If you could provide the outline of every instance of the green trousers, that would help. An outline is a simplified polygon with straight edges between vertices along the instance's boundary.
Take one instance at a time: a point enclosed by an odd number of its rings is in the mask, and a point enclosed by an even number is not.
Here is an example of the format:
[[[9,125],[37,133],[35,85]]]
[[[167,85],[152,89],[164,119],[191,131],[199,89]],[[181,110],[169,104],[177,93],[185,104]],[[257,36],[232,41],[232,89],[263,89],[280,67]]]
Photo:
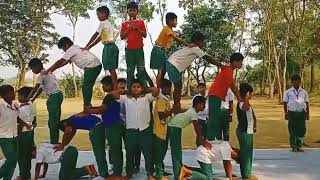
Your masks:
[[[122,139],[124,139],[125,133],[125,128],[124,124],[122,120],[119,120],[118,122],[111,127],[105,129],[106,137],[110,147],[109,150],[109,159],[111,163],[112,161],[113,167],[113,175],[118,176],[122,176],[123,164],[123,160],[122,143]]]
[[[165,140],[161,139],[155,135],[154,134],[153,145],[153,157],[155,166],[155,170],[156,174],[155,176],[157,180],[161,180],[162,176],[163,178],[164,170],[164,161],[163,163],[168,147],[168,139]]]
[[[211,180],[213,179],[213,175],[212,164],[208,164],[198,161],[199,164],[201,169],[200,168],[200,172],[196,171],[192,171],[192,180]]]
[[[47,102],[46,101],[49,117],[48,124],[50,136],[50,142],[53,144],[58,144],[59,142],[59,125],[61,114],[61,105],[63,101],[63,96],[62,92],[58,92],[49,96]]]
[[[207,122],[204,120],[198,119],[198,126],[202,134],[206,139],[207,137]],[[196,143],[197,147],[201,145],[200,140],[199,142],[199,138],[197,135],[196,139]]]
[[[182,129],[177,127],[170,127],[169,125],[169,138],[171,150],[172,162],[174,178],[177,179],[178,179],[180,171],[180,169],[182,165],[182,152],[181,137]]]
[[[212,95],[210,95],[209,98],[209,118],[207,124],[207,139],[211,141],[216,139],[218,140],[222,140],[222,134],[221,136],[222,128],[222,120],[220,117],[221,108],[220,110],[221,104],[221,100],[218,96]]]
[[[31,164],[32,148],[34,145],[34,132],[32,131],[26,131],[28,132],[23,132],[19,133],[18,140],[18,161],[20,176],[21,177],[24,179],[30,179],[31,177],[31,172],[30,174],[31,168]]]
[[[220,116],[222,123],[222,137],[224,141],[229,141],[230,137],[230,115],[229,110],[223,109],[222,108],[220,112]]]
[[[97,78],[99,75],[101,71],[102,67],[102,65],[97,66],[92,68],[85,68],[84,71],[84,75],[82,87],[82,92],[84,103],[84,105],[90,105],[91,103],[93,92],[93,88]]]
[[[76,148],[72,146],[69,146],[64,152],[62,156],[61,163],[61,165],[59,175],[59,179],[62,180],[66,180],[77,179],[83,176],[89,175],[88,174],[84,167],[80,168],[76,168],[77,160],[78,156],[78,152]]]
[[[253,134],[248,134],[237,129],[236,132],[239,143],[240,149],[239,157],[240,159],[240,167],[242,178],[244,179],[248,178],[252,176],[252,170],[253,152]]]
[[[140,145],[136,145],[134,149],[134,168],[136,172],[139,172],[140,170],[141,152],[141,147]]]
[[[306,112],[295,112],[289,111],[288,114],[288,125],[290,146],[293,148],[300,148],[303,146],[304,142],[304,138],[306,131]]]
[[[97,163],[98,169],[100,176],[104,177],[108,177],[108,164],[106,158],[106,154],[105,150],[106,144],[105,139],[106,141],[105,131],[105,127],[104,129],[103,123],[100,123],[89,132],[89,135],[93,150],[95,157]]]
[[[4,163],[0,168],[0,179],[3,178],[3,180],[11,180],[15,169],[16,168],[17,158],[17,138],[0,138],[0,146],[3,154],[5,158],[6,159]]]
[[[127,129],[126,132],[126,173],[128,177],[132,177],[134,170],[134,160],[135,148],[140,145],[145,161],[145,167],[148,176],[153,174],[154,170],[153,168],[152,151],[152,140],[153,136],[152,135],[152,131],[150,127],[147,128],[147,129],[140,131],[137,129]]]
[[[134,72],[135,74],[135,69],[137,69],[137,76],[140,80],[144,88],[147,84],[146,72],[145,65],[144,53],[143,48],[139,48],[141,49],[125,49],[125,56],[127,68],[127,87],[130,91],[132,83],[132,82],[135,77]]]

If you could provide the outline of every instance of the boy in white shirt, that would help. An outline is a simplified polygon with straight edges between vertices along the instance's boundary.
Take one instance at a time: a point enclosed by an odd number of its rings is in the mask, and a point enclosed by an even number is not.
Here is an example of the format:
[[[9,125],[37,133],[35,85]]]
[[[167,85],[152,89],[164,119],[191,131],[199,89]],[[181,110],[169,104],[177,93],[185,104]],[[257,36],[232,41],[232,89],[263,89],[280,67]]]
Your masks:
[[[303,148],[302,147],[304,143],[304,138],[306,131],[306,123],[305,121],[309,119],[309,99],[307,91],[300,87],[301,83],[301,77],[298,75],[293,75],[291,78],[292,88],[288,89],[284,94],[283,99],[284,105],[285,119],[288,120],[288,128],[290,137],[289,138],[290,145],[292,149],[292,152],[304,152]]]
[[[227,95],[224,101],[221,101],[221,105],[220,109],[221,109],[220,113],[220,118],[222,118],[222,131],[221,136],[222,134],[222,139],[225,141],[229,141],[230,135],[230,123],[232,120],[233,107],[233,103],[234,95],[231,89],[229,88],[227,92]],[[221,139],[220,136],[219,139]]]
[[[4,163],[0,168],[0,178],[3,178],[3,180],[11,180],[16,166],[17,158],[17,122],[18,112],[14,102],[15,98],[15,93],[13,87],[9,85],[0,85],[0,95],[3,99],[0,99],[0,125],[1,123],[0,130],[0,146],[3,154],[6,159]]]
[[[102,6],[96,9],[97,16],[100,22],[98,28],[89,41],[86,46],[85,49],[89,50],[91,48],[101,41],[104,45],[102,57],[102,61],[104,69],[105,70],[109,70],[113,83],[113,88],[116,89],[117,85],[117,77],[116,70],[118,67],[119,50],[115,43],[115,39],[118,34],[108,18],[109,18],[110,12],[107,6]]]
[[[58,48],[63,50],[65,53],[63,57],[59,60],[55,62],[52,66],[43,72],[40,73],[43,74],[47,74],[51,72],[53,72],[57,69],[62,67],[68,64],[73,62],[79,68],[84,70],[84,75],[82,87],[82,92],[84,103],[84,107],[92,106],[91,105],[92,96],[93,92],[93,88],[97,78],[99,75],[101,71],[102,67],[100,60],[92,53],[86,50],[81,49],[79,45],[74,45],[73,41],[69,38],[67,37],[63,37],[59,40],[58,44]]]

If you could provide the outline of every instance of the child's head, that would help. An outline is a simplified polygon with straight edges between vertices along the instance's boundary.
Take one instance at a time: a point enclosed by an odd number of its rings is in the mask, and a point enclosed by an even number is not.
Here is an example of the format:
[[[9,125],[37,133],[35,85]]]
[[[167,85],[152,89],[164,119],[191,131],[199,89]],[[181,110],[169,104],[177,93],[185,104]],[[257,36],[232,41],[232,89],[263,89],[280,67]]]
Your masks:
[[[110,12],[108,7],[106,6],[102,6],[98,8],[97,7],[96,12],[97,16],[100,22],[101,21],[106,21],[104,20],[108,19]]]
[[[71,117],[67,118],[69,119],[61,120],[59,123],[59,130],[63,132],[64,132],[66,128],[72,126]]]
[[[177,16],[176,14],[172,12],[168,12],[166,15],[165,20],[166,18],[166,24],[170,27],[176,27],[177,25]]]
[[[34,88],[30,87],[25,86],[23,87],[18,90],[17,89],[18,96],[18,100],[20,103],[24,103],[27,102],[27,98],[29,94],[30,94],[33,89]]]
[[[117,83],[118,83],[117,86],[118,89],[125,90],[126,88],[126,82],[127,82],[125,78],[118,78]]]
[[[133,1],[127,4],[127,12],[130,18],[134,18],[135,19],[138,13],[138,4],[135,2]]]
[[[250,99],[252,95],[253,91],[253,89],[251,85],[247,83],[241,83],[240,86],[240,91],[239,93],[242,98],[245,98]]]
[[[195,44],[200,47],[203,47],[205,39],[205,36],[200,32],[198,31],[194,33],[193,34],[191,37],[191,42]]]
[[[58,45],[58,48],[63,50],[65,53],[73,44],[73,42],[70,38],[66,37],[62,37],[59,41],[57,45]]]
[[[105,92],[109,92],[113,90],[113,85],[111,76],[108,75],[108,76],[103,77],[101,81],[101,83],[103,86],[103,91]]]
[[[297,89],[298,88],[300,87],[301,83],[301,79],[300,75],[296,74],[294,74],[291,78],[291,82],[293,87]]]
[[[166,95],[170,95],[172,90],[172,82],[167,79],[165,79],[165,78],[161,80],[161,84],[160,87],[161,85],[161,90],[162,94]]]
[[[239,69],[242,67],[243,63],[244,56],[240,53],[233,53],[230,57],[230,64],[235,70],[236,68]]]
[[[206,90],[206,84],[204,83],[200,83],[197,85],[197,89],[198,93],[203,94],[205,94]]]
[[[43,66],[43,64],[39,58],[33,58],[29,61],[28,65],[30,69],[31,69],[33,73],[38,74],[44,69]]]
[[[194,107],[197,112],[202,111],[204,111],[206,102],[206,98],[202,96],[195,96],[193,99],[193,109]]]
[[[15,100],[15,95],[14,88],[10,85],[1,85],[0,88],[0,96],[7,102],[13,102],[11,101]]]
[[[140,80],[138,79],[134,79],[132,82],[131,89],[131,93],[134,95],[141,95],[142,93],[142,84]]]

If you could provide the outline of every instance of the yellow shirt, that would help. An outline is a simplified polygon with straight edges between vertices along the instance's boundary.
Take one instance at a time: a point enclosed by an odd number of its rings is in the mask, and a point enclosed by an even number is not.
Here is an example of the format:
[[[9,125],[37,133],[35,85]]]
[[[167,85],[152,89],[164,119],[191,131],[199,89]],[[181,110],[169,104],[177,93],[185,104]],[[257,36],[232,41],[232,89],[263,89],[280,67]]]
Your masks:
[[[154,118],[153,133],[159,138],[163,140],[166,140],[167,134],[167,124],[169,120],[172,117],[167,117],[165,123],[162,124],[160,120],[159,115],[158,113],[161,112],[169,111],[171,109],[170,104],[169,98],[161,94],[159,94],[161,95],[157,98],[154,109]]]
[[[171,27],[165,26],[160,33],[155,43],[163,47],[164,48],[170,48],[171,44],[173,40],[173,38],[169,36],[171,35],[175,35],[176,33],[170,28]]]

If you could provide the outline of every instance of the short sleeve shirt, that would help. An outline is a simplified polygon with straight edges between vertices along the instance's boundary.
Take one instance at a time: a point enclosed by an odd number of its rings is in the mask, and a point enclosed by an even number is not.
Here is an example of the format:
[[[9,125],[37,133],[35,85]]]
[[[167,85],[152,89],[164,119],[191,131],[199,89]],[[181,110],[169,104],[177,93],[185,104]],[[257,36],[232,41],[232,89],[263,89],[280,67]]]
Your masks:
[[[129,49],[136,49],[143,48],[143,38],[141,34],[138,31],[130,29],[128,32],[127,39],[126,37],[127,42],[126,47]],[[125,32],[129,27],[130,25],[130,23],[134,23],[136,26],[136,27],[140,29],[141,31],[146,32],[146,28],[143,20],[139,19],[135,19],[137,20],[132,20],[124,21],[121,26],[121,33]]]
[[[172,44],[173,38],[172,39],[171,35],[175,35],[176,34],[170,27],[166,26],[165,26],[160,33],[156,41],[154,42],[164,48],[170,48],[171,44]]]
[[[227,95],[224,102],[223,100],[221,103],[221,109],[227,109],[228,111],[229,107],[229,102],[234,100],[234,95],[231,89],[229,88],[227,92]]]
[[[221,141],[217,140],[215,141],[211,141],[209,142],[212,146],[210,150],[202,146],[199,146],[196,151],[195,156],[198,161],[208,164],[210,164],[213,162],[211,161],[224,160],[231,160],[231,151],[232,149],[229,142],[227,141]]]
[[[75,65],[81,69],[88,68],[92,68],[101,65],[101,63],[98,57],[97,57],[92,53],[90,51],[84,50],[81,49],[80,46],[76,45],[72,45],[65,53],[63,57],[62,58],[68,61],[71,61],[75,63]]]
[[[175,52],[170,56],[168,60],[172,65],[176,67],[179,72],[181,72],[188,68],[194,60],[198,58],[202,58],[206,53],[198,47],[191,47],[193,48],[187,47],[185,47]]]
[[[0,99],[0,138],[12,138],[17,136],[17,122],[18,112],[17,108],[19,108],[14,104],[16,103],[9,104],[2,99]]]
[[[174,116],[170,121],[168,125],[171,127],[177,127],[182,129],[191,124],[193,120],[194,121],[197,121],[198,119],[198,115],[194,108],[191,108],[186,111],[187,112],[181,113],[180,113]]]
[[[34,118],[34,114],[32,102],[30,101],[29,100],[28,104],[20,106],[20,108],[18,110],[18,115],[21,120],[30,125],[32,125],[32,122]],[[33,131],[31,130],[33,129],[29,130],[28,131],[26,127],[23,127],[22,132],[31,131]]]
[[[307,102],[309,102],[309,99],[308,94],[304,89],[300,88],[297,90],[293,87],[284,92],[283,101],[287,103],[287,107],[289,111],[299,112],[306,111],[307,106],[306,105]]]
[[[67,145],[63,151],[57,151],[54,149],[52,148],[56,145],[55,144],[45,143],[38,145],[37,150],[36,159],[36,163],[43,163],[54,164],[60,162],[61,157],[64,151],[67,147]]]
[[[40,84],[40,85],[44,92],[48,95],[50,95],[56,92],[60,91],[59,85],[57,80],[53,74],[51,73],[47,74],[40,74],[37,79],[37,83]]]
[[[102,113],[102,117],[104,125],[107,128],[111,127],[117,122],[121,119],[120,116],[120,103],[114,100],[113,96],[111,94],[107,94],[109,95],[106,95],[103,101],[103,105],[104,103],[107,107],[107,109],[106,111]]]
[[[113,42],[114,40],[114,36],[115,38],[116,32],[113,30],[115,30],[113,26],[110,22],[109,20],[104,20],[106,21],[101,21],[96,32],[99,33],[101,40],[101,42],[105,43],[106,42]]]
[[[227,92],[234,80],[233,75],[233,70],[231,66],[223,66],[222,65],[221,70],[217,76],[216,77],[214,82],[211,86],[209,90],[209,96],[212,95],[218,96],[220,99],[224,101],[227,94]]]
[[[163,140],[166,140],[167,136],[167,124],[169,120],[172,117],[167,117],[164,122],[165,123],[161,123],[161,120],[159,116],[159,112],[161,112],[170,111],[171,107],[170,106],[170,98],[162,94],[160,94],[156,101],[154,109],[154,118],[153,131],[155,135],[159,138]]]

